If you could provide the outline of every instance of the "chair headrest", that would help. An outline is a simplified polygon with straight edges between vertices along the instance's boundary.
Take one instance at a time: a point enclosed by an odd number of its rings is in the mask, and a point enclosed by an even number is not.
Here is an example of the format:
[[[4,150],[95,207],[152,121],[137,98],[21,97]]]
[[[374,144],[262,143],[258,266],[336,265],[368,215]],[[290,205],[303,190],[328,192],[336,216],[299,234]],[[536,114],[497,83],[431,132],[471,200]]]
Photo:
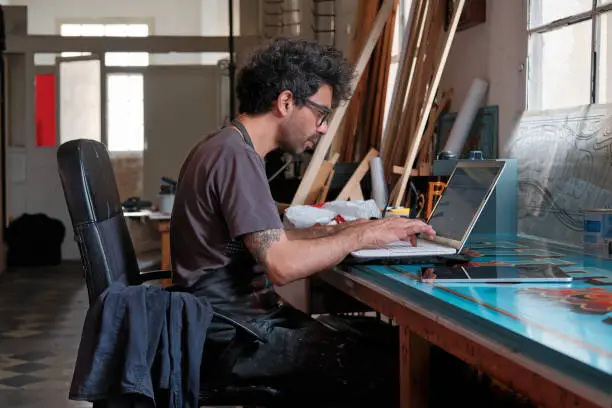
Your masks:
[[[74,226],[81,223],[100,222],[122,213],[122,209],[112,165],[106,148],[102,143],[89,139],[79,139],[62,143],[57,152],[57,157],[60,177],[63,187],[65,196]]]

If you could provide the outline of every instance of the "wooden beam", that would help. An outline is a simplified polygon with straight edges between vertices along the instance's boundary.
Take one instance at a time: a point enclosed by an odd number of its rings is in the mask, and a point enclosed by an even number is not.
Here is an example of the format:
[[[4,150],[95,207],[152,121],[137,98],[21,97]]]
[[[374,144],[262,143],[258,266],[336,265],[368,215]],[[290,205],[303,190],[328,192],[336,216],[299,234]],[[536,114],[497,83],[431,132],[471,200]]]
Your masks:
[[[381,156],[383,160],[383,165],[387,164],[386,162],[391,156],[388,151],[393,147],[399,124],[404,108],[409,77],[414,55],[410,55],[415,47],[416,28],[419,24],[424,10],[425,1],[415,0],[412,3],[409,15],[404,30],[404,35],[402,41],[402,49],[393,88],[389,111],[387,117],[387,122],[385,126],[381,143]]]
[[[433,103],[446,62],[462,11],[465,4],[465,0],[458,0],[448,32],[442,53],[438,62],[432,84],[428,91],[428,97],[418,123],[404,167],[404,171],[398,183],[399,186],[397,195],[395,197],[394,206],[397,207],[401,206],[402,201],[407,185],[408,179],[414,163],[429,116]]]
[[[327,180],[325,184],[321,193],[316,202],[318,204],[324,203],[327,198],[335,172],[334,167],[337,162],[339,157],[339,153],[335,153],[330,160],[329,163],[331,163],[332,168],[330,172]]]
[[[390,152],[390,156],[387,160],[388,165],[395,164],[400,160],[404,161],[418,123],[419,116],[424,108],[427,94],[427,87],[433,74],[432,61],[436,56],[435,51],[435,46],[430,40],[430,35],[437,30],[442,30],[442,24],[436,24],[438,15],[444,15],[441,9],[446,7],[445,3],[434,0],[423,0],[423,13],[418,21],[419,26],[415,27],[414,48],[411,54],[414,58],[410,67],[403,112],[398,119],[398,127]],[[396,193],[399,189],[393,189]],[[395,200],[393,195],[391,201]]]
[[[397,174],[399,175],[403,174],[404,170],[404,168],[400,166],[394,165],[393,168],[393,174]],[[410,176],[419,176],[419,170],[417,169],[412,169]]]
[[[159,53],[182,52],[189,53],[212,52],[229,52],[228,37],[176,36],[123,37],[64,37],[56,35],[6,35],[6,53],[49,53],[72,52],[140,52]],[[261,38],[257,36],[244,36],[235,38],[236,49],[242,49],[252,47],[261,43]]]
[[[449,90],[442,92],[431,112],[428,125],[423,136],[424,140],[419,153],[417,164],[418,172],[423,175],[424,173],[431,174],[433,161],[433,145],[434,133],[436,126],[436,124],[442,112],[446,109],[447,105],[450,105],[454,89],[450,88]]]
[[[318,170],[326,156],[333,140],[337,133],[345,113],[347,109],[348,103],[345,103],[337,108],[331,120],[328,131],[320,140],[315,150],[314,154],[298,188],[293,198],[292,205],[299,205],[303,204],[318,172]],[[394,5],[394,0],[385,0],[380,9],[368,38],[357,62],[355,69],[356,72],[351,84],[351,93],[355,90],[371,56],[373,50],[381,34]]]
[[[353,174],[344,187],[338,195],[336,199],[341,201],[351,199],[357,199],[354,195],[358,188],[361,192],[360,185],[361,181],[368,171],[370,167],[370,160],[378,156],[378,151],[372,147],[370,150],[361,162]],[[362,193],[359,199],[363,199],[363,195]]]

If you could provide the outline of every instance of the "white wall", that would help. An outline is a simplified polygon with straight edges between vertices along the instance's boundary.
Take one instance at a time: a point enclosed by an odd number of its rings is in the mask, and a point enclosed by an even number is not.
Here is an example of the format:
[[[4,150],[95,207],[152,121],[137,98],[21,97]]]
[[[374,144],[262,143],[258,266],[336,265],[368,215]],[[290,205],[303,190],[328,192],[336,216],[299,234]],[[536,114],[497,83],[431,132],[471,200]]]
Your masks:
[[[58,23],[63,21],[84,22],[105,19],[117,19],[146,21],[151,24],[151,34],[162,35],[224,35],[220,21],[223,11],[216,3],[228,4],[221,0],[130,0],[126,2],[118,0],[13,0],[9,4],[28,7],[28,34],[58,34]],[[17,77],[18,87],[13,91],[21,98],[13,97],[11,103],[17,103],[14,120],[13,137],[21,141],[19,148],[11,147],[8,151],[8,215],[16,217],[25,212],[32,213],[42,212],[63,221],[68,231],[63,248],[64,259],[79,259],[79,254],[75,244],[57,172],[56,157],[56,148],[35,147],[35,135],[33,101],[34,92],[33,83],[34,68],[30,59],[26,59],[15,64],[21,66],[27,65],[25,76]],[[197,53],[186,56],[169,55],[163,56],[155,55],[151,62],[157,64],[172,63],[189,63],[200,64],[203,56]],[[19,171],[19,164],[25,162],[25,171]],[[212,10],[213,5],[219,9],[215,12],[205,13]],[[236,11],[239,15],[239,7],[237,3]],[[239,25],[239,16],[235,21]]]
[[[170,1],[162,0],[68,0],[11,0],[11,5],[24,5],[28,7],[28,33],[33,34],[58,34],[57,22],[61,20],[91,20],[101,18],[146,19],[152,19],[154,26],[152,32],[158,35],[199,35],[201,25],[200,12],[201,0],[174,0]]]
[[[11,5],[23,5],[28,7],[28,34],[59,34],[59,25],[63,22],[97,22],[104,18],[110,21],[123,20],[132,22],[136,21],[150,24],[151,34],[160,35],[201,35],[202,20],[201,15],[201,0],[132,0],[128,1],[116,0],[11,0]],[[151,64],[184,63],[198,63],[201,56],[188,54],[176,55],[154,55],[151,59]],[[52,57],[37,56],[36,64],[53,64]]]
[[[229,5],[227,0],[201,0],[201,26],[200,35],[205,36],[229,36]],[[240,0],[233,0],[233,12],[234,16],[233,23],[233,31],[235,36],[239,35],[240,31]],[[202,55],[202,64],[216,64],[218,60],[227,57],[227,53],[206,53]],[[257,0],[251,0],[253,3]]]
[[[524,1],[518,0],[487,0],[486,22],[456,34],[440,85],[441,89],[455,88],[451,107],[451,111],[458,111],[468,91],[474,77],[479,77],[489,82],[489,89],[486,104],[499,106],[499,149],[501,154],[506,143],[525,106],[525,67],[527,51],[526,11]]]

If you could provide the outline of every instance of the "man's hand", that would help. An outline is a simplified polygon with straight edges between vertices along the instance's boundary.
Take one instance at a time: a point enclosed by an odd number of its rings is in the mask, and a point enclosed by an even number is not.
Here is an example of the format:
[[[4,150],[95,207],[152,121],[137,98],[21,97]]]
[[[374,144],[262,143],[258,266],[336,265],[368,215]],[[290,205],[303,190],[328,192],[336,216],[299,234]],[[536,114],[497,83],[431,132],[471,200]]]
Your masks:
[[[422,221],[414,219],[409,219],[401,217],[390,217],[357,224],[354,228],[359,230],[359,238],[361,249],[378,247],[399,241],[409,241],[416,247],[417,234],[423,234],[432,239],[435,235],[433,228]]]

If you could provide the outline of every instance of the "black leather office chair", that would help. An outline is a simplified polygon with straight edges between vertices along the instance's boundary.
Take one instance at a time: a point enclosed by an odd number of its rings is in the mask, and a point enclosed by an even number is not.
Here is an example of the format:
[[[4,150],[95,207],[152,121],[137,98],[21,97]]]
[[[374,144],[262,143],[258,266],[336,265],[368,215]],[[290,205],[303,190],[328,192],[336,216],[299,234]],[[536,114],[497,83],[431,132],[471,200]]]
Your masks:
[[[103,144],[92,140],[81,139],[67,142],[60,146],[57,153],[59,172],[74,232],[74,239],[78,242],[90,304],[113,282],[119,281],[129,285],[138,285],[151,280],[170,278],[170,271],[141,272],[138,267],[137,259],[124,217],[113,170],[107,150]],[[213,384],[203,384],[200,396],[200,405],[235,406],[273,406],[279,393],[270,387],[235,385],[225,383],[223,378]],[[226,377],[240,350],[240,345],[255,341],[266,341],[254,328],[215,311],[213,319],[221,319],[237,328],[237,339],[235,344],[215,362],[206,361],[202,364],[219,364],[219,377]]]

